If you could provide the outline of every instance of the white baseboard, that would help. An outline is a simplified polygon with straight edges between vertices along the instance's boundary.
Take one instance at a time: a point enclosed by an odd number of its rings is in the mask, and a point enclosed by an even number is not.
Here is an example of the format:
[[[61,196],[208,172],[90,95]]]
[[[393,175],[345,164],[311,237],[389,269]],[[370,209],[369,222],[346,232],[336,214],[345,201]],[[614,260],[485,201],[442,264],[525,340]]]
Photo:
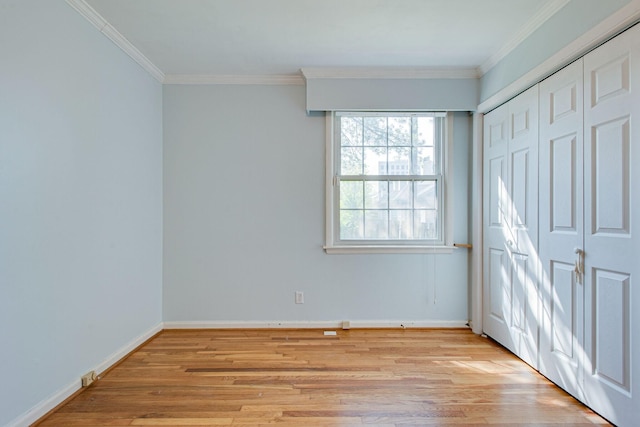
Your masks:
[[[102,373],[118,362],[128,354],[139,346],[159,332],[163,331],[163,323],[160,323],[132,340],[122,348],[115,352],[93,370],[97,373]]]
[[[468,320],[452,320],[448,321],[440,320],[423,320],[419,321],[409,320],[406,321],[398,320],[366,321],[355,321],[351,321],[351,328],[468,328]]]
[[[79,379],[61,389],[48,398],[42,401],[34,407],[14,420],[9,422],[6,427],[28,427],[62,402],[74,393],[81,388],[81,381]]]
[[[341,327],[341,321],[164,321],[164,329],[269,329],[288,328],[297,329],[336,328]]]
[[[280,328],[285,329],[338,329],[342,328],[342,320],[338,321],[170,321],[164,322],[164,329],[276,329]],[[349,320],[351,329],[364,328],[468,328],[467,320],[442,321],[438,320],[356,320],[344,319]]]
[[[81,380],[79,378],[70,384],[62,388],[49,397],[39,403],[28,411],[12,421],[9,422],[6,427],[27,427],[42,417],[72,395],[81,388]],[[154,327],[132,340],[120,349],[112,354],[92,370],[100,374],[119,361],[125,356],[154,335],[163,329],[162,322]]]

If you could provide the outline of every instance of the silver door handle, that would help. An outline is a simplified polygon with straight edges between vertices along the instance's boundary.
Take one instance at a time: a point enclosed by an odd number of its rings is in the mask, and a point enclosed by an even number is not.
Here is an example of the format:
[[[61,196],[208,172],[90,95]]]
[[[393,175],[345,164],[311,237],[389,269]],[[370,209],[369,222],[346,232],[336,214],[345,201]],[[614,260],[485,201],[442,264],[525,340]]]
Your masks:
[[[574,248],[574,252],[576,255],[574,270],[576,277],[576,281],[579,285],[583,283],[584,270],[584,266],[583,261],[584,251],[579,248]]]

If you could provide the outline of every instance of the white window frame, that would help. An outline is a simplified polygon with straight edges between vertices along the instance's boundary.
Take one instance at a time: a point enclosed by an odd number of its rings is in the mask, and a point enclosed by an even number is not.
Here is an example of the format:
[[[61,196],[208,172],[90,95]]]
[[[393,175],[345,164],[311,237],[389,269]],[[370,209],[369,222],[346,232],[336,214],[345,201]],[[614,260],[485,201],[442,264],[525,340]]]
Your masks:
[[[339,194],[338,185],[340,177],[339,171],[340,157],[339,142],[336,137],[336,113],[347,113],[334,111],[326,114],[326,171],[325,194],[326,202],[325,251],[329,254],[372,253],[452,253],[454,248],[451,240],[453,223],[452,182],[453,181],[452,166],[453,117],[452,113],[436,113],[445,115],[444,134],[441,148],[441,170],[439,175],[425,177],[437,180],[438,208],[438,216],[440,240],[339,240]],[[376,111],[381,115],[399,115],[394,111]],[[407,180],[407,176],[398,175],[390,179]],[[369,114],[374,112],[362,110],[362,114]],[[410,115],[416,111],[403,113]],[[417,113],[435,113],[425,111]]]

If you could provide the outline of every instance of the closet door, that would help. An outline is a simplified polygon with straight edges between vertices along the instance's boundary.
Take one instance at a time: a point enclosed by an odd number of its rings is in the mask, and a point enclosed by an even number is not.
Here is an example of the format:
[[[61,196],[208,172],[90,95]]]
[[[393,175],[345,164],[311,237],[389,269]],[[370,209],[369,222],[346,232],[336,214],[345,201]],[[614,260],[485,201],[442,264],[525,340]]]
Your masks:
[[[511,341],[509,332],[510,306],[510,282],[507,272],[511,271],[507,242],[505,238],[508,228],[508,205],[504,202],[507,198],[508,120],[508,106],[504,104],[484,116],[483,182],[483,192],[484,196],[483,211],[484,236],[483,261],[483,331],[514,352],[514,347]]]
[[[576,261],[580,262],[583,248],[583,63],[580,59],[540,83],[540,139],[539,184],[540,188],[539,205],[539,253],[541,264],[542,327],[540,337],[540,372],[573,395],[582,399],[582,359],[584,339],[583,321],[584,315],[584,287],[582,278],[576,271]]]
[[[584,387],[586,403],[614,423],[621,426],[637,426],[640,421],[640,188],[640,26],[636,26],[584,57],[585,103],[585,257],[585,343],[584,347],[585,381]]]
[[[484,225],[485,245],[484,250],[483,323],[485,332],[531,365],[537,367],[538,347],[538,312],[537,264],[535,255],[537,250],[537,238],[538,90],[537,85],[485,116],[484,127]]]

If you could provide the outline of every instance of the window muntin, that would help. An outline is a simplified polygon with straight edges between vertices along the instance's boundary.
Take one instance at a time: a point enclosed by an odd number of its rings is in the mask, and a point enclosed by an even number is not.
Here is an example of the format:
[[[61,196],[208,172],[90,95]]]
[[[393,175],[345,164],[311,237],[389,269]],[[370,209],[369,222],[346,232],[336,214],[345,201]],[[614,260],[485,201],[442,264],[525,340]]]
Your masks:
[[[335,112],[333,116],[333,150],[334,154],[333,207],[333,242],[338,245],[424,245],[443,244],[442,196],[443,180],[443,158],[445,113],[389,113]]]

